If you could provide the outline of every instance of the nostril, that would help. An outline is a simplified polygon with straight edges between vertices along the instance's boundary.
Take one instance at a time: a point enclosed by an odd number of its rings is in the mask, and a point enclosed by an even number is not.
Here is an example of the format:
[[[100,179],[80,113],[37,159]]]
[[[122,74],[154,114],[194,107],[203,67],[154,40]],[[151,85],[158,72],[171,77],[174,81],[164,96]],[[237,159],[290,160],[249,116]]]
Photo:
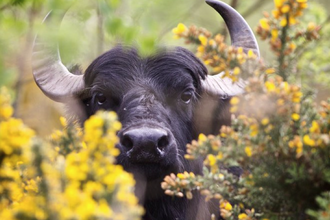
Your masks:
[[[151,128],[136,128],[127,130],[123,133],[121,133],[120,142],[123,149],[125,151],[132,157],[140,158],[141,157],[146,157],[145,159],[149,157],[159,157],[163,155],[167,150],[168,146],[171,141],[169,134],[165,130],[158,128],[159,129]]]
[[[158,141],[157,145],[158,149],[162,151],[167,147],[169,143],[169,139],[167,135],[165,135],[161,137]]]
[[[129,135],[124,135],[121,140],[121,144],[126,148],[129,150],[133,148],[133,142]]]

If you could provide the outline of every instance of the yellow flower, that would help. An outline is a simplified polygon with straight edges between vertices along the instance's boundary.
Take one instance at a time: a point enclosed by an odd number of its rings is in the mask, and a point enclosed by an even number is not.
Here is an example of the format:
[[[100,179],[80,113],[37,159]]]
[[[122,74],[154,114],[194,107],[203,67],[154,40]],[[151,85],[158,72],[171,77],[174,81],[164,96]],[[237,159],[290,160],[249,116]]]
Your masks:
[[[294,25],[298,22],[297,21],[293,16],[290,16],[289,19],[289,23],[290,25]]]
[[[3,118],[3,119],[7,119],[11,117],[13,113],[13,108],[9,105],[2,105],[4,106],[0,106],[0,119]]]
[[[209,45],[213,47],[217,45],[216,44],[215,40],[211,39],[209,41]]]
[[[277,105],[280,106],[284,105],[284,102],[286,102],[282,99],[278,99],[277,101]]]
[[[262,20],[261,18],[259,22],[260,24],[260,25],[263,29],[267,31],[270,30],[269,22],[268,19],[264,18],[262,18]]]
[[[301,155],[302,154],[303,148],[301,147],[297,147],[296,149],[296,153],[297,155]]]
[[[245,152],[248,157],[251,157],[252,155],[252,148],[250,146],[246,146],[248,147],[245,147]]]
[[[220,151],[216,157],[218,160],[222,160],[223,158],[223,153],[221,152]]]
[[[309,31],[310,32],[315,30],[316,26],[314,22],[309,22],[308,24],[307,31]]]
[[[233,106],[230,108],[230,112],[233,113],[237,112],[238,108],[237,106]]]
[[[262,118],[261,124],[265,126],[266,125],[269,123],[269,118],[264,118],[263,120]]]
[[[303,92],[298,91],[296,92],[294,92],[292,98],[292,102],[297,103],[299,103],[303,94],[301,93]]]
[[[201,133],[201,135],[200,133],[198,137],[199,143],[202,143],[206,141],[207,139],[207,138],[204,134]]]
[[[280,16],[280,12],[277,10],[273,10],[272,13],[275,19],[278,19]]]
[[[287,5],[285,5],[281,7],[281,12],[285,14],[286,12],[287,14],[290,10],[290,6],[286,4]]]
[[[177,35],[179,35],[183,33],[187,30],[187,28],[184,24],[180,23],[179,23],[176,28],[172,29],[172,32]]]
[[[231,97],[230,104],[233,105],[237,105],[239,103],[240,99],[237,97],[233,97],[232,99]]]
[[[271,33],[272,39],[272,41],[275,41],[278,37],[278,30],[276,29],[272,29]]]
[[[249,219],[248,218],[248,216],[244,213],[242,213],[238,215],[238,219],[241,220]]]
[[[184,174],[182,173],[178,173],[177,176],[180,180],[181,178],[181,180],[186,178]]]
[[[208,161],[210,166],[214,166],[216,164],[217,160],[215,156],[211,154],[210,153],[207,157]]]
[[[288,19],[284,18],[280,21],[280,26],[285,27],[287,24],[287,20]]]
[[[8,155],[11,154],[14,150],[19,149],[31,143],[31,140],[34,135],[34,131],[26,127],[20,119],[17,119],[11,118],[6,121],[0,123],[0,150],[4,151],[4,153]]]
[[[67,122],[66,118],[62,117],[60,117],[60,122],[63,127],[67,127]]]
[[[241,71],[239,67],[235,67],[233,71],[234,76],[235,75],[239,75],[241,72]]]
[[[189,175],[191,178],[195,178],[195,174],[192,172],[190,172]]]
[[[232,206],[229,202],[225,200],[226,201],[222,201],[220,204],[220,208],[223,209],[228,210],[226,211],[231,211],[232,210]]]
[[[12,116],[13,112],[13,109],[11,105],[11,98],[9,94],[9,92],[6,87],[1,87],[0,90],[0,120],[3,119],[8,119]]]
[[[251,137],[255,137],[258,133],[258,125],[254,124],[250,126],[250,131],[251,129],[250,135]]]
[[[293,113],[291,116],[291,117],[294,121],[298,121],[300,119],[300,115],[296,113]]]
[[[315,146],[315,141],[314,140],[310,138],[310,136],[306,134],[305,136],[304,134],[303,140],[305,144],[310,146],[313,147]]]
[[[273,68],[268,68],[268,70],[267,68],[265,72],[268,74],[272,74],[275,73],[276,70]]]
[[[320,133],[320,129],[319,125],[316,121],[312,121],[312,125],[310,129],[308,130],[312,133]]]
[[[289,141],[288,145],[289,145],[290,148],[294,148],[295,147],[294,142],[295,141]]]
[[[249,50],[248,53],[248,58],[249,58],[252,59],[250,58],[255,59],[256,57],[256,56],[252,50]]]
[[[296,48],[296,44],[292,42],[289,44],[289,48],[292,50],[295,50]]]
[[[291,92],[290,91],[290,87],[288,83],[287,82],[283,82],[281,85],[281,88],[283,88],[283,90],[287,93]]]
[[[203,35],[199,35],[198,40],[199,38],[199,40],[203,46],[207,46],[208,39]]]
[[[278,8],[282,7],[285,1],[286,0],[274,0],[274,3],[277,8]]]
[[[204,63],[206,65],[208,65],[212,63],[214,61],[211,59],[207,59],[209,60],[205,60]]]
[[[308,7],[308,4],[306,3],[299,3],[299,7],[302,9],[304,9]]]
[[[201,53],[203,53],[205,51],[205,47],[201,45],[199,47],[198,45],[197,51]]]
[[[24,188],[25,190],[30,191],[37,192],[39,191],[38,186],[37,180],[36,182],[34,179],[30,179],[32,180],[28,180],[27,183],[27,184]]]
[[[274,83],[269,81],[266,81],[265,84],[265,86],[268,92],[272,92],[276,90],[276,87]]]

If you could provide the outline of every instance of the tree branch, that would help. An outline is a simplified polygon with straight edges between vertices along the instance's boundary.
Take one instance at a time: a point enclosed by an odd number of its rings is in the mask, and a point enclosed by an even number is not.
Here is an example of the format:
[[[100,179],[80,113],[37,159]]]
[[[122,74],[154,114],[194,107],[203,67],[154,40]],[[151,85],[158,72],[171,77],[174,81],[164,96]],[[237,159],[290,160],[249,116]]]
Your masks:
[[[269,3],[268,1],[260,0],[258,0],[252,5],[244,12],[241,13],[242,17],[246,18],[245,19],[251,15],[256,11],[261,8],[261,7],[267,3]],[[227,32],[226,27],[224,27],[220,30],[216,31],[216,33],[220,33],[226,37],[228,33]],[[239,5],[237,0],[232,0],[231,6],[236,9],[237,9]]]
[[[198,8],[203,4],[204,4],[204,1],[196,0],[194,4],[190,7],[184,15],[180,16],[181,17],[180,19],[176,19],[176,20],[180,20],[182,21],[186,20],[190,15],[191,17],[191,12],[196,10]],[[165,34],[166,33],[172,29],[175,26],[171,24],[169,25],[162,30],[159,35],[158,40],[161,40]]]
[[[104,21],[102,13],[100,7],[101,7],[100,3],[98,3],[97,8],[97,54],[101,54],[103,52],[104,38],[104,30],[103,25]]]
[[[245,17],[249,17],[252,13],[261,8],[265,3],[269,3],[268,1],[260,0],[257,1],[249,8],[244,12],[241,14],[245,19]]]
[[[6,9],[10,6],[10,4],[6,4],[0,7],[0,11],[2,11]]]

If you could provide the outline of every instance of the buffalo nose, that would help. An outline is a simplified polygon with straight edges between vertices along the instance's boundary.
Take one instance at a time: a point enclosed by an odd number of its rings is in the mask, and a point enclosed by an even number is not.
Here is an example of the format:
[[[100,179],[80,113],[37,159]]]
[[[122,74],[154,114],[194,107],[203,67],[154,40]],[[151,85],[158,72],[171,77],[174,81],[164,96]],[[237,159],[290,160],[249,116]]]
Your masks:
[[[123,147],[125,147],[128,152],[130,156],[139,158],[142,157],[150,157],[161,156],[164,151],[169,144],[169,137],[168,133],[164,130],[159,128],[134,128],[136,129],[131,129],[123,133],[120,141]]]

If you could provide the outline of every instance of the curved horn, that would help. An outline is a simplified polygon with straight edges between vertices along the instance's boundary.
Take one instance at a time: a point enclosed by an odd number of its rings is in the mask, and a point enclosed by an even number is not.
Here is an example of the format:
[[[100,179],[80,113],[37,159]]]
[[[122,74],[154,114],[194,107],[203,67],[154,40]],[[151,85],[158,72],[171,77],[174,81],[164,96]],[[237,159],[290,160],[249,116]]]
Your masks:
[[[37,36],[34,43],[32,57],[32,63],[33,73],[35,81],[44,94],[55,101],[63,102],[71,98],[76,94],[82,91],[84,87],[83,75],[75,75],[69,72],[67,68],[62,64],[59,52],[57,43],[50,43],[44,32],[42,36]],[[48,23],[50,19],[52,12],[49,12],[45,18],[42,24]]]
[[[215,9],[223,18],[227,26],[231,39],[233,46],[238,47],[242,47],[245,52],[252,50],[259,58],[260,54],[258,44],[254,35],[251,29],[243,17],[234,9],[230,6],[224,3],[217,0],[206,0],[206,3]],[[221,73],[213,76],[207,76],[203,83],[203,88],[209,93],[217,95],[224,95],[233,96],[244,93],[244,81],[242,80],[238,83],[233,84],[229,78],[221,78]]]

